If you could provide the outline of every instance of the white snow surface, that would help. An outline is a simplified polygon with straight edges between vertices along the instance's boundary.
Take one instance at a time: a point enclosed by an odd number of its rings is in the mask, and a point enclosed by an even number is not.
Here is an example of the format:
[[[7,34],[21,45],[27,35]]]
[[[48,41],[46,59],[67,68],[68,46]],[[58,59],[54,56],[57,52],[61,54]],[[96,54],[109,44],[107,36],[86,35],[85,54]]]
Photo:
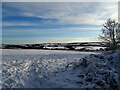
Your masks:
[[[25,50],[21,49],[17,50],[9,49],[4,49],[2,52],[2,87],[13,88],[109,88],[116,89],[118,85],[119,81],[119,77],[120,59],[120,54],[119,50],[114,53],[108,52],[104,54],[102,54],[99,52],[85,52],[69,51],[49,50]]]

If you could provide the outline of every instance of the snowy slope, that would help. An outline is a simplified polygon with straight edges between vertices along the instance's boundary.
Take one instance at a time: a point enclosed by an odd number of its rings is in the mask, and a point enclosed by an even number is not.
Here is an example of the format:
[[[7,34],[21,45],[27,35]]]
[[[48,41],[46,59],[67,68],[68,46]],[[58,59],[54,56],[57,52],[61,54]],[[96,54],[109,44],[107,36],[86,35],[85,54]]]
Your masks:
[[[3,66],[3,87],[50,87],[49,85],[45,84],[42,86],[41,82],[47,83],[46,82],[46,81],[50,76],[51,75],[55,76],[54,75],[55,72],[60,72],[61,70],[65,70],[65,67],[70,63],[78,63],[80,58],[91,54],[91,52],[84,52],[66,51],[61,51],[43,50],[3,50],[2,58]],[[55,81],[53,85],[56,83]],[[93,51],[92,53],[94,53]]]
[[[2,58],[3,62],[3,87],[11,87],[38,88],[87,88],[109,88],[116,89],[118,85],[119,81],[119,72],[120,64],[119,59],[120,61],[120,54],[118,50],[114,53],[108,52],[104,54],[100,54],[99,52],[84,52],[66,51],[62,51],[42,50],[3,50]]]

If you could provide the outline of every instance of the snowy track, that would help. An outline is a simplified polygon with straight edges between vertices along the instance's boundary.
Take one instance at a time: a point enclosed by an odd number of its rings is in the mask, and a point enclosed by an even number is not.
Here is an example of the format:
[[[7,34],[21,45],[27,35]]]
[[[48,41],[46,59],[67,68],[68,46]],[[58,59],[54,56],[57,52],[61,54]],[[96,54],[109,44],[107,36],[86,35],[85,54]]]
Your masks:
[[[100,53],[88,52],[84,52],[66,51],[61,51],[43,50],[9,50],[5,49],[7,50],[3,50],[2,54],[3,72],[2,70],[3,80],[3,87],[32,87],[30,88],[39,87],[65,87],[63,83],[61,85],[58,79],[58,81],[59,82],[53,82],[49,81],[50,78],[54,77],[54,75],[58,76],[58,78],[56,78],[57,80],[59,77],[59,75],[56,75],[56,73],[64,72],[66,69],[67,65],[69,65],[69,69],[73,66],[70,66],[71,63],[78,63],[80,59],[91,54],[98,54]],[[64,75],[64,73],[63,74],[60,75]],[[63,77],[67,78],[64,76],[63,76]],[[57,86],[55,85],[56,83],[57,85]],[[50,84],[48,83],[50,82]],[[69,83],[68,81],[67,83]]]

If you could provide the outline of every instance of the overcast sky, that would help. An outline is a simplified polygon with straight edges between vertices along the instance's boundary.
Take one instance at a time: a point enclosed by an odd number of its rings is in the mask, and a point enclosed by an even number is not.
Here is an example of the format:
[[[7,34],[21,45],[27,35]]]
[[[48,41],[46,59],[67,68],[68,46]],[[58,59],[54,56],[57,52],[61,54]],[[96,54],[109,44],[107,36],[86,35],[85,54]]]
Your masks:
[[[2,12],[3,26],[3,33],[2,31],[3,39],[3,43],[13,43],[17,44],[28,43],[34,43],[61,42],[75,42],[92,41],[96,41],[97,38],[100,33],[101,27],[102,29],[102,24],[109,18],[111,18],[117,20],[118,18],[118,3],[116,2],[103,2],[79,2],[73,3],[67,2],[69,3],[61,2],[48,2],[26,2],[28,3],[22,2],[5,2],[2,4],[2,8],[3,14]]]

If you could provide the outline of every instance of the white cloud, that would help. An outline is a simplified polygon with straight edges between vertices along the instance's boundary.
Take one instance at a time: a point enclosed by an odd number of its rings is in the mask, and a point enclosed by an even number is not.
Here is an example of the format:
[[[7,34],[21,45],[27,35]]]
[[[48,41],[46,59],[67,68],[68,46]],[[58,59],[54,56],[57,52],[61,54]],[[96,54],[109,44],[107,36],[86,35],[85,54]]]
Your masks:
[[[28,44],[35,43],[64,43],[77,42],[94,42],[98,41],[98,39],[93,37],[91,38],[43,38],[45,39],[37,38],[38,39],[34,38],[36,39],[31,38],[27,39],[26,38],[20,39],[3,39],[3,43],[6,44],[10,44],[8,43],[13,44],[25,44],[30,43]]]
[[[3,21],[2,26],[39,26],[39,24],[35,23],[22,22],[16,21],[18,22],[4,22]]]
[[[34,17],[47,18],[51,18],[49,19],[53,18],[54,20],[54,18],[59,20],[58,24],[68,24],[66,23],[73,24],[90,24],[99,25],[104,24],[102,23],[106,21],[106,19],[111,18],[112,18],[117,20],[118,16],[117,17],[118,13],[118,8],[117,3],[113,2],[110,3],[106,2],[108,3],[102,2],[103,3],[89,2],[69,3],[68,2],[62,3],[63,2],[57,3],[58,2],[54,3],[52,3],[46,2],[48,3],[39,2],[41,3],[37,3],[33,2],[35,3],[14,3],[11,5],[9,5],[15,7],[13,8],[17,8],[21,9],[21,12],[14,12],[12,13],[13,15],[17,13],[21,13],[19,15]]]
[[[9,4],[8,6],[15,8],[17,10],[18,8],[18,11],[14,12],[9,11],[9,8],[6,12],[8,13],[3,15],[6,16],[12,16],[17,15],[29,17],[38,17],[46,19],[54,19],[54,18],[58,20],[57,24],[61,25],[72,24],[76,25],[82,24],[99,25],[103,24],[108,18],[113,18],[117,20],[118,16],[118,8],[117,3],[112,2],[110,3],[89,3],[91,2],[85,3],[87,2],[81,3],[61,3],[48,3],[50,2],[44,3],[32,3],[28,3],[22,2],[24,3],[11,3],[11,6],[9,2],[8,4]],[[3,41],[7,43],[36,43],[53,42],[67,42],[92,41],[97,41],[97,39],[95,38],[91,38],[87,37],[89,38],[45,38],[47,39],[35,38],[36,39],[31,38],[25,39],[27,38],[15,39],[6,39],[6,37]],[[51,29],[44,31],[35,30],[31,29],[27,31],[28,30],[19,30],[21,31],[15,30],[5,31],[2,33],[8,34],[16,33],[14,34],[22,33],[26,33],[31,34],[31,33],[35,34],[39,33],[43,34],[48,33],[46,34],[61,33],[62,31],[63,30],[68,30],[68,31],[73,29],[75,30],[97,30],[102,28],[95,28],[93,27],[89,28],[86,26],[85,28],[75,27],[73,28],[73,27],[58,29],[59,28],[53,30]],[[20,23],[8,22],[4,22],[4,25],[7,26],[39,26],[39,24],[35,22],[21,22],[17,21]],[[61,31],[61,32],[58,32],[58,30]],[[5,4],[7,5],[7,3]]]
[[[59,34],[64,33],[65,31],[69,32],[70,31],[76,31],[85,30],[83,31],[88,30],[95,31],[93,30],[97,31],[96,30],[100,31],[102,29],[100,27],[96,28],[98,27],[87,28],[75,27],[67,27],[69,28],[65,28],[53,29],[42,29],[44,30],[40,29],[32,29],[26,30],[22,29],[18,30],[20,29],[16,30],[13,29],[9,30],[5,30],[1,33],[5,34],[9,34],[7,35],[14,34],[45,34],[49,35],[52,34],[50,35],[57,34],[58,34],[58,30],[59,32]]]

